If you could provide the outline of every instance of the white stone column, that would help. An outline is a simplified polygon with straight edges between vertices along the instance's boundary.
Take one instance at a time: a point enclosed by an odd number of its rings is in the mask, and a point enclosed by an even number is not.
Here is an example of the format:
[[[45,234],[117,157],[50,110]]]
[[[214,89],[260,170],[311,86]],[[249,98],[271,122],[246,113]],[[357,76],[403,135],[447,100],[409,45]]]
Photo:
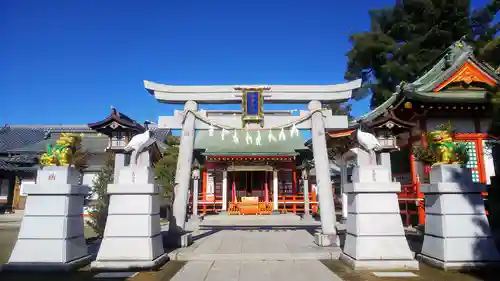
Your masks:
[[[330,237],[323,237],[315,242],[317,242],[324,244],[320,246],[331,246],[336,241],[338,241],[335,225],[335,211],[331,181],[328,155],[325,136],[325,129],[323,119],[321,112],[317,112],[312,115],[311,120],[312,126],[311,130],[314,160],[315,166],[317,190],[319,198],[319,204],[322,229],[322,234],[329,236]],[[307,108],[311,111],[322,109],[321,102],[317,101],[310,101]],[[332,240],[331,244],[325,240]]]
[[[190,182],[194,143],[195,137],[195,116],[191,113],[186,112],[187,115],[184,120],[182,128],[176,175],[175,176],[175,181],[174,194],[175,194],[173,206],[173,216],[175,221],[175,225],[170,226],[170,231],[182,233],[185,229],[186,216]],[[198,107],[197,103],[193,101],[187,101],[184,106],[185,110],[189,110],[196,111]]]
[[[380,154],[380,158],[381,162],[380,164],[389,171],[391,179],[392,179],[392,172],[390,152],[386,151],[385,151],[381,153]]]
[[[79,184],[79,172],[75,168],[52,166],[37,170],[37,184],[26,185],[24,190],[27,194],[25,211],[17,241],[9,259],[8,264],[4,265],[4,270],[25,270],[65,271],[85,266],[91,261],[91,257],[88,253],[84,235],[84,224],[82,216],[84,197],[88,195],[89,188]]]
[[[490,229],[481,192],[486,191],[485,184],[473,184],[471,170],[467,168],[463,168],[458,164],[432,166],[430,174],[430,184],[421,184],[421,190],[425,196],[425,207],[426,219],[424,240],[421,252],[418,256],[422,261],[439,268],[448,269],[456,269],[482,266],[490,264],[499,264],[500,256],[495,245]]]
[[[119,175],[120,170],[124,167],[125,167],[125,156],[127,156],[123,153],[115,153],[114,166],[114,176],[113,181],[114,179],[114,183],[117,183]]]
[[[198,196],[199,190],[198,192],[199,186],[200,173],[199,169],[195,169],[194,171],[193,169],[192,179],[193,177],[193,190],[192,195],[193,193],[192,206],[192,217],[193,219],[197,219],[198,217]]]
[[[110,196],[108,214],[104,235],[96,259],[91,265],[93,269],[110,270],[125,270],[133,268],[150,269],[164,264],[168,259],[168,255],[164,253],[160,222],[160,203],[159,196],[163,193],[161,187],[155,183],[153,167],[135,165],[121,168],[118,184],[109,184],[106,193]],[[149,152],[145,151],[139,155],[142,164],[149,162]]]
[[[273,172],[273,213],[279,213],[278,206],[278,172],[279,171],[275,170]]]
[[[353,182],[345,185],[345,190],[348,194],[349,200],[345,245],[340,259],[354,269],[419,269],[418,263],[414,258],[407,241],[402,223],[397,195],[401,190],[401,183],[391,182],[388,170],[380,166],[366,165],[368,166],[355,166],[352,175]]]
[[[342,222],[346,222],[348,215],[348,197],[346,192],[345,191],[345,186],[347,183],[348,174],[347,171],[347,162],[344,158],[343,156],[339,161],[341,169],[341,183],[340,188],[341,186],[342,215],[341,213],[342,218]]]
[[[227,212],[228,194],[227,175],[228,174],[227,170],[225,170],[223,171],[222,188],[222,210],[223,212]]]
[[[305,167],[302,171],[303,188],[304,198],[304,219],[309,219],[311,218],[310,211],[309,192],[309,186],[308,173]]]

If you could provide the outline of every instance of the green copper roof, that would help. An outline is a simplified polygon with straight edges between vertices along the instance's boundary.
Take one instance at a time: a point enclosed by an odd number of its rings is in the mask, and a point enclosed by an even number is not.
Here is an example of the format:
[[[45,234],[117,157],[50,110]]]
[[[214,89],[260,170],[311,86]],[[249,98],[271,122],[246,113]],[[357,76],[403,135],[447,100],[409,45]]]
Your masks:
[[[349,128],[355,127],[361,122],[371,121],[382,115],[402,98],[406,98],[428,102],[457,102],[480,103],[486,102],[486,90],[446,90],[438,92],[433,91],[436,87],[458,71],[463,64],[470,60],[483,71],[498,81],[500,81],[500,77],[484,64],[478,61],[474,56],[472,47],[462,41],[458,41],[448,48],[434,61],[429,65],[430,67],[426,72],[412,83],[401,83],[395,93],[383,103],[374,109],[353,121],[349,122]]]
[[[456,91],[452,91],[432,92],[406,92],[405,95],[422,101],[431,102],[455,102],[478,103],[483,103],[487,100],[486,97],[486,91],[465,91],[460,90]]]
[[[399,96],[398,92],[392,94],[390,98],[374,109],[356,119],[356,123],[360,121],[369,121],[373,120],[382,114],[393,105]],[[351,124],[354,125],[355,123]]]
[[[427,92],[431,92],[440,84],[450,77],[463,66],[463,64],[470,60],[484,72],[498,81],[500,78],[495,74],[493,70],[489,68],[475,58],[473,52],[473,48],[465,42],[460,40],[456,42],[449,47],[440,55],[436,61],[432,62],[432,67],[412,83],[404,84],[404,90],[410,92],[418,93]],[[472,97],[474,95],[479,95],[479,98],[484,98],[484,93],[480,91],[471,91],[466,95],[459,95],[456,99],[461,99],[461,97],[468,98]]]
[[[234,143],[233,138],[234,131],[229,131],[222,141],[221,131],[215,131],[213,136],[210,136],[208,131],[203,131],[198,131],[195,140],[195,149],[200,150],[205,150],[204,154],[207,155],[295,155],[297,154],[296,150],[302,150],[307,149],[304,145],[305,141],[302,135],[290,137],[290,130],[284,130],[285,136],[285,140],[279,140],[278,137],[281,130],[272,130],[272,133],[276,139],[276,141],[269,142],[268,138],[269,130],[261,130],[261,146],[256,145],[257,131],[249,131],[248,133],[252,138],[252,144],[247,144],[245,139],[246,135],[246,132],[241,130],[236,131],[239,141],[238,143]]]

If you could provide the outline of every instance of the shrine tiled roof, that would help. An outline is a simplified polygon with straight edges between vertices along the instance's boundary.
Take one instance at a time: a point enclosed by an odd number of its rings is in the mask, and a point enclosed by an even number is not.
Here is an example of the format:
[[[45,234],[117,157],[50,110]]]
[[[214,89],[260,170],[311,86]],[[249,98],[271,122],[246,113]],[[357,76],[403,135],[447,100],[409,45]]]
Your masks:
[[[0,153],[5,153],[10,150],[35,143],[43,139],[46,133],[44,129],[36,128],[23,127],[19,128],[13,127],[7,125],[0,129]]]
[[[210,136],[208,131],[198,131],[198,132],[195,138],[195,150],[204,150],[203,155],[239,155],[243,156],[248,155],[296,155],[298,150],[303,150],[307,149],[304,145],[304,139],[302,135],[290,137],[290,130],[284,130],[286,136],[285,140],[278,140],[280,130],[273,130],[272,133],[276,139],[276,141],[269,142],[268,140],[269,130],[261,130],[260,133],[262,138],[261,145],[259,146],[255,144],[257,133],[256,131],[250,131],[248,132],[252,138],[252,144],[247,144],[245,140],[246,132],[242,130],[237,131],[239,142],[234,144],[233,137],[234,132],[230,131],[222,140],[220,133],[216,131],[213,136]]]
[[[115,108],[111,107],[111,111],[110,115],[103,120],[93,123],[89,123],[88,126],[90,128],[97,131],[101,131],[105,132],[107,130],[108,126],[112,126],[114,122],[114,124],[121,126],[140,133],[146,130],[142,125],[138,123],[134,120],[126,115],[120,112]]]
[[[82,139],[82,145],[83,149],[89,153],[104,153],[109,144],[109,139],[105,136],[84,136]],[[45,152],[49,144],[54,145],[58,138],[56,137],[49,137],[51,138],[44,139],[36,143],[32,144],[22,147],[10,150],[9,152],[14,153],[33,153],[37,154]]]

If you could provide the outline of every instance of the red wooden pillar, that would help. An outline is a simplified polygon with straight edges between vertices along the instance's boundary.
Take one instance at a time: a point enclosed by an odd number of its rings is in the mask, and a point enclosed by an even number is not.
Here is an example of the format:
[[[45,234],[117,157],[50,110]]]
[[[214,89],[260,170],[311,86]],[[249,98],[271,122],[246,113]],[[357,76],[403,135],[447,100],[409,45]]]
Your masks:
[[[208,174],[206,168],[205,168],[202,173],[202,200],[206,200],[207,185],[208,181]]]
[[[415,165],[415,158],[413,154],[411,154],[410,157],[410,164],[412,179],[412,184],[415,188],[417,203],[418,204],[417,208],[417,212],[419,225],[421,225],[425,224],[425,208],[423,199],[424,197],[423,193],[421,193],[420,188],[420,181],[418,176],[417,175]],[[407,225],[409,222],[409,214],[407,214]]]
[[[295,195],[297,192],[297,180],[296,171],[297,170],[293,169],[292,174],[292,193]]]

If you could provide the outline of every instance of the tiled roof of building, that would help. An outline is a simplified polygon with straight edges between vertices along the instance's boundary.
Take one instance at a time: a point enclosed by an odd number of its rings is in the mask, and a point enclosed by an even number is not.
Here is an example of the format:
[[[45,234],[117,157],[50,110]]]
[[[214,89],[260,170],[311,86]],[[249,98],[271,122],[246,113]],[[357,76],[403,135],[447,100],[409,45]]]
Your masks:
[[[84,136],[82,139],[82,147],[86,152],[91,153],[104,153],[109,143],[108,137],[104,136],[100,137],[96,136],[92,136],[88,137]],[[10,150],[9,152],[14,153],[36,153],[36,154],[45,152],[49,144],[54,145],[58,138],[56,137],[50,137],[52,138],[45,139],[33,144],[18,148]]]
[[[38,142],[43,139],[46,133],[43,129],[37,128],[15,127],[9,126],[5,126],[0,129],[0,153],[5,153],[10,150]]]

